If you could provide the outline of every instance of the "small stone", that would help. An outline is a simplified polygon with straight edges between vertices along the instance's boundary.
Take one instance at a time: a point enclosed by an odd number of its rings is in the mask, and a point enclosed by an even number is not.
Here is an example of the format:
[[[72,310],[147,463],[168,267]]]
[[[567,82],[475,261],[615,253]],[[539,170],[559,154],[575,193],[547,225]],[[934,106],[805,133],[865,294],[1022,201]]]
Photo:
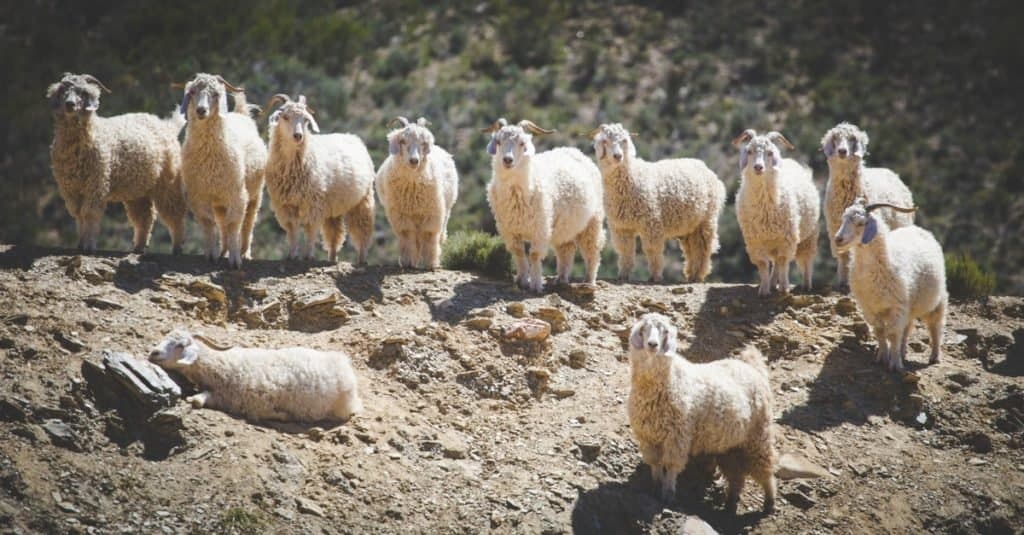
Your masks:
[[[41,426],[49,436],[52,443],[57,446],[80,452],[82,449],[78,442],[78,438],[75,432],[69,425],[58,419],[48,419]]]
[[[301,497],[296,497],[296,505],[299,512],[323,518],[325,515],[323,509],[317,504],[311,500]]]
[[[512,323],[504,328],[502,332],[502,337],[508,341],[520,341],[537,342],[545,340],[551,334],[551,325],[545,321],[531,318],[523,318]]]
[[[468,451],[468,447],[465,441],[453,433],[447,433],[440,436],[438,441],[441,447],[441,451],[444,458],[457,460],[466,458]]]
[[[71,334],[64,333],[63,331],[59,331],[53,335],[54,337],[61,346],[74,353],[80,352],[87,348],[86,344]]]
[[[853,314],[858,310],[855,301],[850,297],[844,296],[837,301],[834,308],[836,313],[841,316],[849,316]]]
[[[581,349],[577,349],[570,352],[568,358],[569,362],[569,366],[574,369],[580,369],[585,367],[587,359],[587,352]]]
[[[531,367],[527,369],[527,383],[531,389],[538,398],[547,390],[551,375],[550,371],[545,368],[539,367]]]
[[[825,477],[829,474],[825,469],[796,454],[790,453],[783,453],[779,458],[776,470],[776,474],[778,478],[784,480],[820,478]]]
[[[295,513],[291,510],[287,508],[282,506],[275,509],[274,514],[286,520],[292,521],[295,517]]]
[[[488,330],[493,325],[493,319],[490,317],[473,317],[463,321],[462,324],[472,329],[482,331]]]
[[[193,280],[187,287],[188,291],[194,295],[205,298],[209,301],[221,304],[226,304],[227,300],[227,295],[225,290],[222,286],[203,280]]]
[[[797,490],[781,492],[780,495],[793,505],[801,509],[806,510],[817,504],[816,500]]]
[[[93,296],[84,298],[83,302],[87,305],[94,308],[102,310],[118,310],[123,308],[122,304],[100,297]]]
[[[972,457],[968,459],[967,463],[972,466],[977,466],[984,465],[988,464],[988,462],[982,459],[976,457]]]
[[[972,385],[978,382],[978,378],[970,375],[967,373],[962,371],[958,371],[947,375],[947,379],[951,381],[964,387]]]
[[[863,340],[868,338],[870,331],[869,326],[865,322],[861,322],[857,321],[850,325],[849,329],[855,334],[857,338]]]
[[[593,439],[586,438],[576,440],[575,444],[580,453],[580,459],[585,462],[590,463],[597,459],[601,451],[601,443]]]
[[[671,307],[665,303],[648,298],[646,298],[641,301],[641,306],[648,309],[663,313],[664,314],[671,315],[672,311]]]
[[[551,325],[551,329],[553,333],[559,333],[564,332],[569,329],[567,318],[564,312],[559,309],[552,307],[540,307],[533,315],[538,318],[545,321]]]
[[[515,318],[522,318],[526,316],[526,312],[525,305],[521,302],[512,302],[505,306],[506,313]]]
[[[972,449],[975,453],[984,454],[990,453],[993,449],[993,445],[991,437],[983,432],[979,431],[975,431],[964,438],[964,442],[970,445]]]

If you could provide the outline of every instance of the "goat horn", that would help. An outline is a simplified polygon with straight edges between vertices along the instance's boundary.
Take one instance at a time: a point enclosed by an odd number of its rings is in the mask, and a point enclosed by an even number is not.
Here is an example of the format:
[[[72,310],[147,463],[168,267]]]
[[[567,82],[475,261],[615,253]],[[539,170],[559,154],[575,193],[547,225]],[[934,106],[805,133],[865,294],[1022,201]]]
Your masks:
[[[216,350],[225,351],[233,348],[235,346],[229,345],[223,345],[213,340],[202,334],[194,333],[193,337],[203,342],[203,343]]]
[[[870,213],[872,211],[879,208],[890,208],[897,211],[905,213],[912,213],[916,211],[918,207],[912,206],[908,208],[894,205],[887,203],[875,203],[869,205],[865,208],[866,212]]]
[[[231,92],[236,93],[240,93],[246,91],[242,88],[236,87],[225,80],[221,75],[217,75],[216,77],[218,81],[225,85]]]
[[[279,103],[287,103],[292,101],[289,96],[282,93],[278,93],[273,96],[268,102],[266,109],[269,110]]]
[[[599,133],[603,130],[604,125],[602,125],[595,128],[587,134],[587,137],[592,139],[593,138]]]
[[[176,89],[183,89],[187,87],[187,83],[170,82],[170,87]]]
[[[417,120],[417,125],[422,126],[428,126],[433,124],[424,117],[419,117]]]
[[[506,118],[500,118],[495,121],[492,125],[486,128],[481,129],[481,133],[492,133],[502,128],[508,124]]]
[[[388,127],[395,126],[401,126],[403,127],[408,126],[409,122],[407,118],[403,116],[397,116],[388,123]]]
[[[531,121],[524,119],[519,122],[519,126],[530,132],[532,134],[550,134],[555,132],[556,130],[551,129],[551,130],[542,128]]]
[[[756,131],[753,129],[746,129],[745,131],[731,141],[732,145],[737,146],[741,143],[744,143],[756,136]]]
[[[789,150],[795,150],[795,146],[781,133],[777,131],[773,131],[768,133],[766,137],[770,140],[777,140],[782,143],[783,146]]]
[[[113,92],[108,88],[99,80],[93,76],[88,74],[83,75],[83,79],[92,84],[96,85],[109,94]]]

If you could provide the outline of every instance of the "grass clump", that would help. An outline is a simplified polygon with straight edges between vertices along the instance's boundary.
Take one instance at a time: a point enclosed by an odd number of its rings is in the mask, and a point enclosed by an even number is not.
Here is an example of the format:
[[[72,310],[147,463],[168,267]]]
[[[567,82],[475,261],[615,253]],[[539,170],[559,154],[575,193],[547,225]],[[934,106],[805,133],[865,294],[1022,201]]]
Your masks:
[[[258,513],[250,512],[243,508],[239,507],[234,507],[225,511],[218,519],[214,532],[227,534],[240,535],[246,535],[263,533],[266,526],[263,517]]]
[[[454,270],[469,271],[495,278],[509,278],[512,273],[512,258],[499,237],[478,231],[458,231],[448,238],[443,248],[441,262],[445,269]]]
[[[968,255],[964,253],[948,254],[945,257],[947,288],[950,295],[957,298],[976,298],[990,295],[996,287],[996,275],[984,269]]]

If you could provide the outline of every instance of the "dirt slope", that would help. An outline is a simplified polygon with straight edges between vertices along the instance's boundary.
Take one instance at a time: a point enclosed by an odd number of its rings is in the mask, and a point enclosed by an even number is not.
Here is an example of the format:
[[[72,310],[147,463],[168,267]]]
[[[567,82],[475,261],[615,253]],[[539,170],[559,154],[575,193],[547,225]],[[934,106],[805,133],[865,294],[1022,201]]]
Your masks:
[[[869,362],[874,348],[850,299],[834,294],[760,300],[751,285],[659,286],[600,282],[593,296],[578,287],[538,297],[513,290],[509,284],[458,272],[406,272],[391,268],[252,262],[241,272],[224,272],[195,257],[117,255],[81,257],[54,250],[5,247],[0,259],[0,531],[98,533],[256,532],[593,532],[676,531],[696,514],[720,532],[1020,532],[1024,527],[1024,299],[1003,297],[952,306],[942,363],[926,367],[927,338],[923,326],[914,331],[910,361],[919,383],[888,374]],[[723,514],[721,482],[700,498],[688,491],[670,505],[658,502],[624,415],[630,375],[619,334],[648,309],[668,313],[680,326],[682,350],[695,361],[721,358],[750,342],[770,356],[780,451],[793,453],[829,471],[825,478],[781,482],[778,511],[770,517],[760,516],[760,491],[748,484],[736,518]],[[340,427],[248,422],[180,402],[167,413],[177,427],[170,435],[142,435],[129,417],[101,406],[82,374],[82,361],[99,362],[105,348],[142,356],[159,336],[178,324],[236,344],[344,349],[353,355],[368,411]],[[544,343],[506,342],[501,333],[521,314],[544,316],[556,330]]]

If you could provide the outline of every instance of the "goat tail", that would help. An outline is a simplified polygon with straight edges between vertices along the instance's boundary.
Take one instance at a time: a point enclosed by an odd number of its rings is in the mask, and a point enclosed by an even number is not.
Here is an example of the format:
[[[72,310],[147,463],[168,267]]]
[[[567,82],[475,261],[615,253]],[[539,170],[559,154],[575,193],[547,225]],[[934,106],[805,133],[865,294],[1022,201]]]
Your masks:
[[[754,345],[746,345],[741,351],[736,358],[750,365],[767,376],[768,372],[767,360],[761,352]]]

